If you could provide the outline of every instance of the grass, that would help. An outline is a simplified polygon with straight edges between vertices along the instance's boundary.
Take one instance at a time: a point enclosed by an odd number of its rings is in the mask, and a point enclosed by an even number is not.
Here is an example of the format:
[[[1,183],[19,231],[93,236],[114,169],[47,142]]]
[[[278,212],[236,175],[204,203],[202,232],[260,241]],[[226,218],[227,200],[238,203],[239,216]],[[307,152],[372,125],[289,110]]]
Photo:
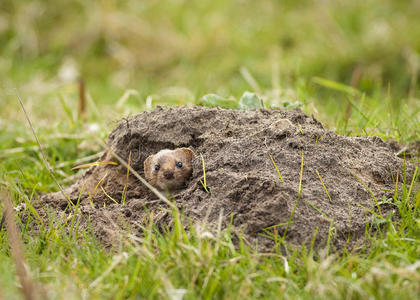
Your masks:
[[[205,163],[204,158],[202,154],[200,154],[202,162],[203,179],[202,181],[200,178],[200,182],[204,190],[208,193],[210,192],[209,189],[209,187],[207,185],[206,174],[205,167]]]
[[[283,179],[279,170],[271,154],[269,154],[270,159],[273,164],[274,167],[278,175],[280,182],[283,182]]]
[[[71,167],[90,162],[89,158],[104,148],[91,135],[103,140],[121,118],[162,105],[192,105],[209,101],[217,106],[300,108],[319,119],[326,127],[344,135],[378,136],[386,140],[408,143],[420,140],[420,91],[418,82],[420,54],[418,1],[367,0],[318,2],[314,1],[145,1],[19,1],[5,0],[0,3],[0,148],[0,189],[8,192],[14,205],[25,202],[28,213],[28,222],[24,223],[19,212],[15,220],[21,231],[17,238],[11,238],[5,230],[0,230],[0,299],[20,299],[20,264],[14,262],[10,245],[22,239],[22,254],[35,296],[53,299],[95,299],[156,298],[183,299],[255,298],[314,299],[417,298],[420,293],[420,197],[418,168],[412,182],[396,177],[393,199],[372,198],[375,205],[366,209],[375,214],[373,207],[385,202],[396,207],[397,218],[378,218],[365,229],[366,245],[360,245],[357,251],[338,253],[316,252],[311,248],[289,249],[288,253],[259,253],[247,248],[242,241],[236,249],[231,238],[236,239],[233,228],[213,232],[190,225],[172,204],[176,230],[161,232],[153,224],[153,215],[144,227],[144,236],[140,238],[124,234],[115,251],[108,251],[95,239],[91,228],[79,228],[75,215],[69,220],[72,230],[68,233],[51,211],[50,222],[43,222],[32,205],[39,194],[60,190],[44,164],[43,154],[54,171],[57,182],[64,186],[81,176]],[[18,89],[45,153],[40,151],[22,112],[14,88]],[[79,76],[84,80],[85,97],[79,95]],[[36,235],[30,234],[33,227],[41,228]],[[330,198],[319,173],[320,184]],[[4,213],[4,204],[0,201],[0,213]],[[410,160],[418,166],[418,157]]]

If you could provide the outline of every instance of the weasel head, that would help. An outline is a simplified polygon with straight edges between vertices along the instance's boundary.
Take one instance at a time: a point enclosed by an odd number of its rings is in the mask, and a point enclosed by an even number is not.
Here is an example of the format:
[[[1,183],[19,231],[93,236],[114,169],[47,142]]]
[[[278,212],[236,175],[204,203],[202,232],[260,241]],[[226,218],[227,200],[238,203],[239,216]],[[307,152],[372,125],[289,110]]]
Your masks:
[[[192,173],[192,159],[194,158],[194,154],[192,150],[187,148],[179,148],[174,150],[170,150],[166,149],[162,150],[157,153],[146,158],[144,162],[144,171],[147,181],[153,186],[162,191],[168,190],[169,191],[178,189],[184,187],[186,182],[190,177]]]

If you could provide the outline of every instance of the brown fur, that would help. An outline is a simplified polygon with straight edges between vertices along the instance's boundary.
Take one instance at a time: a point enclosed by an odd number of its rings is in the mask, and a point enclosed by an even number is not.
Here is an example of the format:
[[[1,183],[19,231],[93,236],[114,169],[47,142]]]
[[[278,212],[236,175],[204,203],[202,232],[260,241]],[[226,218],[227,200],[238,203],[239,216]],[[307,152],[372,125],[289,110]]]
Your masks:
[[[153,186],[163,191],[167,190],[169,191],[178,189],[184,187],[187,181],[190,177],[192,173],[192,159],[194,158],[194,154],[192,150],[187,148],[179,148],[174,150],[170,150],[166,149],[162,150],[157,153],[146,158],[144,162],[144,171],[147,181]],[[177,161],[182,163],[182,167],[180,168],[176,166]],[[161,168],[158,170],[154,170],[157,164]]]

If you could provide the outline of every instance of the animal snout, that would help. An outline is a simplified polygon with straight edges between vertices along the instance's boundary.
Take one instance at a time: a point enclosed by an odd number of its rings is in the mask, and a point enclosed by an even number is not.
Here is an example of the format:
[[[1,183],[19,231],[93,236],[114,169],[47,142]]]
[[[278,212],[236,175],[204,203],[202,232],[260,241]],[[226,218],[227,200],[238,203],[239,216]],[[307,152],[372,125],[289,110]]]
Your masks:
[[[163,174],[165,179],[169,179],[167,180],[174,178],[174,173],[172,171],[166,170]]]

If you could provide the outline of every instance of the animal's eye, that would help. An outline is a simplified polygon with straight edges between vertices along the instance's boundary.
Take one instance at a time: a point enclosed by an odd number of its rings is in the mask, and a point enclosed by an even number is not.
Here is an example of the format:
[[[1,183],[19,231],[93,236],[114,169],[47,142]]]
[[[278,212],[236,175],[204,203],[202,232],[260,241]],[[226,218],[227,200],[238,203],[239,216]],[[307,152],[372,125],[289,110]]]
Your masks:
[[[155,169],[156,171],[160,170],[160,165],[155,165]]]
[[[182,168],[183,165],[182,162],[177,162],[176,165],[178,168]]]

